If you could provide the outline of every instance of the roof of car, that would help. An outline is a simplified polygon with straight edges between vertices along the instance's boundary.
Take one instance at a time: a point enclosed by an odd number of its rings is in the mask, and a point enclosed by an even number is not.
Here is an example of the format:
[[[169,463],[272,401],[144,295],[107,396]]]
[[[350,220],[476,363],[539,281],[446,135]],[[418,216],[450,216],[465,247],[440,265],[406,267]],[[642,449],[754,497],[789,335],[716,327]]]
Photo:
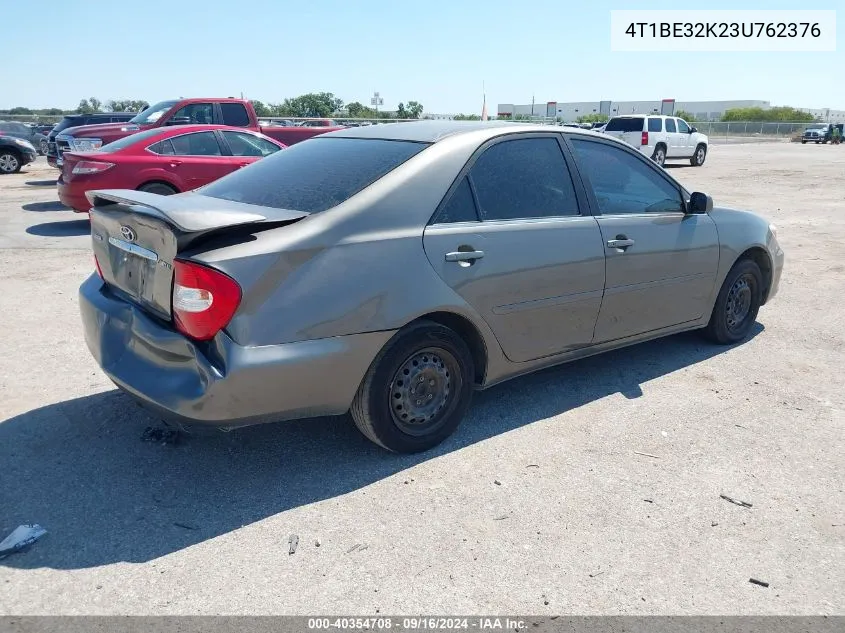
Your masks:
[[[487,121],[420,120],[416,121],[354,127],[329,133],[331,137],[361,138],[410,141],[416,142],[433,143],[451,136],[483,130],[489,132],[490,137],[507,132],[538,132],[563,131],[562,127],[547,125],[515,122]],[[588,135],[596,135],[594,131],[578,128],[565,128],[567,133],[582,133]]]

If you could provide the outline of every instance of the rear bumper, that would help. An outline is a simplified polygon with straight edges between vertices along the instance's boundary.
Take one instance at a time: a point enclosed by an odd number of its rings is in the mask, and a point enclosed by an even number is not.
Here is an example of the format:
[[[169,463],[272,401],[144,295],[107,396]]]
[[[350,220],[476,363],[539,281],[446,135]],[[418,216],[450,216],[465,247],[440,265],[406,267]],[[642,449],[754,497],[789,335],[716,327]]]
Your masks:
[[[210,344],[197,344],[109,292],[95,272],[81,285],[79,299],[86,342],[90,351],[105,373],[123,390],[166,419],[225,427],[233,427],[280,420],[343,414],[348,410],[360,383],[373,359],[394,332],[385,331],[259,347],[241,347],[222,332]]]
[[[64,205],[71,208],[77,212],[88,212],[91,206],[86,197],[84,192],[76,191],[70,186],[62,181],[61,176],[57,182],[57,191],[60,202]]]

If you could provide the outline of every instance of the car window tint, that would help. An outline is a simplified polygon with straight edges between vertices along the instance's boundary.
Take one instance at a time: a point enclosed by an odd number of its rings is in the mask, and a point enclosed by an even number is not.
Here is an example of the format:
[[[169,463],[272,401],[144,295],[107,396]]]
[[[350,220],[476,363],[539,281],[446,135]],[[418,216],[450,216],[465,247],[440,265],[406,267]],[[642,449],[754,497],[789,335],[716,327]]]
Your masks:
[[[662,119],[655,117],[649,117],[648,120],[648,132],[662,132]]]
[[[228,143],[233,155],[238,156],[251,156],[260,157],[267,156],[279,150],[280,148],[267,140],[251,134],[229,131],[224,131],[223,135]]]
[[[613,117],[608,123],[606,127],[606,131],[631,132],[639,132],[643,131],[644,122],[642,117]]]
[[[573,184],[558,141],[554,138],[526,138],[499,142],[486,149],[471,168],[470,174],[477,196],[481,220],[502,220],[522,218],[536,218],[578,215],[578,208]]]
[[[680,190],[660,174],[658,168],[620,148],[614,147],[608,144],[575,139],[573,143],[581,172],[589,179],[601,214],[626,214],[683,212]]]
[[[435,218],[434,223],[448,223],[478,221],[478,216],[475,203],[467,177],[463,177]]]
[[[220,104],[223,120],[223,124],[238,127],[246,127],[250,125],[250,120],[245,105],[241,103],[232,103],[226,102]]]
[[[676,122],[677,120],[678,131],[682,133],[689,133],[690,129],[687,123],[681,119],[677,119]]]
[[[203,195],[256,205],[314,213],[324,211],[345,201],[428,147],[426,143],[380,139],[335,138],[318,136],[291,146],[251,165],[248,169],[239,170],[200,189]]]
[[[676,132],[676,129],[675,120],[671,118],[666,118],[665,121],[666,131],[672,133]]]
[[[181,118],[185,118],[189,119],[188,124],[209,124],[213,123],[213,107],[211,103],[193,103],[185,106],[180,109],[172,116],[170,120],[175,120]]]
[[[176,155],[195,156],[218,156],[222,154],[217,140],[213,132],[198,132],[174,137],[170,139]]]

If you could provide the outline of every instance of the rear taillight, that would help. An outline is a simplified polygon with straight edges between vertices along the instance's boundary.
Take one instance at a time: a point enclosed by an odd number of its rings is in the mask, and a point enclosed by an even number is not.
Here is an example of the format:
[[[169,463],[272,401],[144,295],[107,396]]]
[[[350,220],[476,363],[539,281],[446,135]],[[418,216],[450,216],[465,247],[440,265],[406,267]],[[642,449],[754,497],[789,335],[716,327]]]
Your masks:
[[[76,175],[93,174],[102,172],[112,168],[115,164],[106,162],[94,161],[80,161],[73,166],[72,173]]]
[[[101,279],[104,279],[104,277],[96,255],[94,255],[94,258],[96,270],[98,274]]]
[[[644,146],[649,144],[649,134],[646,130],[642,134],[641,141],[641,145],[645,145]]]
[[[172,298],[172,308],[174,324],[179,331],[196,340],[210,340],[228,324],[238,307],[241,300],[241,288],[232,278],[214,269],[193,262],[174,260],[174,282]]]

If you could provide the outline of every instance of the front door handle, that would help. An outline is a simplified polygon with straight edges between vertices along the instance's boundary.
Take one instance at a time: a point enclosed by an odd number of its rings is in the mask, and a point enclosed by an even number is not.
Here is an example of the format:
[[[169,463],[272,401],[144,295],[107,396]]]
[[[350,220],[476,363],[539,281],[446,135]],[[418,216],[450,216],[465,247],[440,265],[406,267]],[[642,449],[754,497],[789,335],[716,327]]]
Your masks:
[[[625,238],[627,239],[616,239],[608,240],[607,243],[608,248],[616,248],[625,249],[635,244],[634,240]]]
[[[174,168],[179,166],[183,163],[182,162],[181,160],[171,160],[170,162],[170,166]]]
[[[450,262],[471,262],[484,257],[484,251],[474,250],[472,251],[460,251],[450,252],[445,254],[445,261]]]

